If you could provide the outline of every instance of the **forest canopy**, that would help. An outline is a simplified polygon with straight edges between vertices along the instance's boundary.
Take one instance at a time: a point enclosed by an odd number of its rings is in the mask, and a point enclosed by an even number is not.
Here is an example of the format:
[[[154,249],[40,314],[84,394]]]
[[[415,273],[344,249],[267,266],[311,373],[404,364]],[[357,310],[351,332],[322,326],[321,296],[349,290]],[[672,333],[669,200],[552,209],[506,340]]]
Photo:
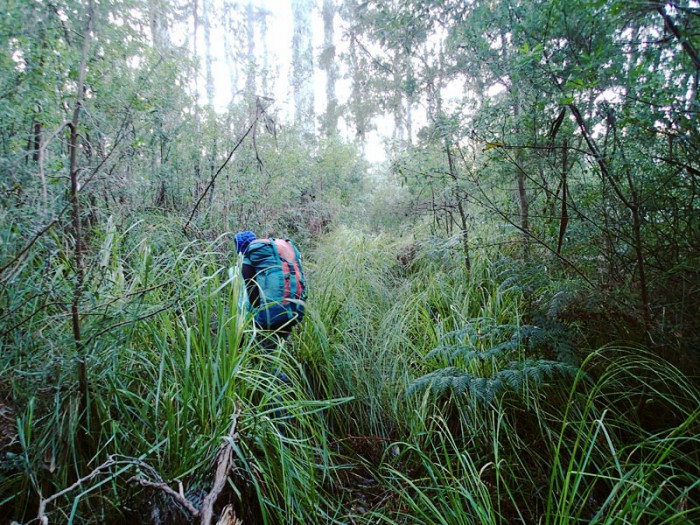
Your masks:
[[[0,510],[17,522],[210,522],[213,518],[268,523],[604,523],[691,522],[700,517],[698,394],[700,331],[700,142],[699,128],[700,4],[695,0],[172,0],[6,0],[0,11]],[[309,287],[306,319],[272,353],[246,307],[233,234],[250,229],[260,237],[292,238],[301,250]]]

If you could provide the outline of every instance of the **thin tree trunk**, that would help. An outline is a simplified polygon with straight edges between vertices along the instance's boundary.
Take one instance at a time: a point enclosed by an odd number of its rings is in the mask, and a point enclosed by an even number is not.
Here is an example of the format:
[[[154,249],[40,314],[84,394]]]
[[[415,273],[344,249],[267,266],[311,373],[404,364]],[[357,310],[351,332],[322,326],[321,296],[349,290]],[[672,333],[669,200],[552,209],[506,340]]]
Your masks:
[[[258,39],[262,44],[262,61],[261,84],[261,91],[264,96],[271,96],[270,75],[270,61],[268,41],[268,31],[267,18],[270,13],[263,11],[260,15],[260,35]]]
[[[567,196],[568,192],[567,183],[567,156],[568,149],[566,140],[563,141],[562,164],[561,185],[562,189],[561,206],[561,213],[560,224],[557,247],[557,254],[561,256],[561,252],[569,220],[568,213]]]
[[[337,133],[338,113],[338,103],[336,91],[336,85],[338,74],[338,67],[336,61],[336,49],[334,41],[334,22],[336,10],[335,0],[324,0],[322,10],[322,14],[324,29],[324,48],[319,61],[321,66],[326,71],[326,112],[324,118],[324,131],[326,136],[331,136]]]
[[[256,69],[255,44],[255,10],[252,1],[249,0],[246,6],[246,25],[247,47],[246,83],[245,89],[249,104],[253,104],[256,91]]]
[[[71,122],[69,126],[70,130],[69,148],[70,158],[70,194],[74,243],[74,260],[76,279],[71,308],[71,316],[74,339],[79,358],[78,364],[79,386],[84,410],[88,405],[88,378],[83,350],[79,307],[83,289],[84,275],[83,243],[81,230],[78,174],[79,170],[77,157],[78,143],[78,127],[83,101],[85,75],[92,29],[94,4],[91,0],[88,7],[86,28],[83,35],[83,43],[76,98]]]
[[[468,219],[463,204],[459,188],[454,159],[449,143],[448,139],[445,139],[445,147],[448,160],[449,172],[455,186],[455,194],[460,220],[461,239],[462,239],[465,264],[467,273],[468,275],[470,273],[471,267],[468,232]]]
[[[203,10],[203,24],[204,32],[205,54],[206,94],[207,92],[207,105],[212,106],[214,102],[215,91],[212,64],[211,45],[211,4],[209,0],[203,0],[202,6]]]
[[[294,120],[296,124],[307,138],[312,139],[315,134],[314,95],[314,77],[312,21],[312,0],[292,0],[293,26],[292,53],[292,74],[294,98]]]
[[[194,109],[195,131],[195,137],[199,136],[200,127],[199,122],[199,69],[196,65],[194,75],[194,94],[195,100]],[[193,0],[193,54],[196,62],[198,50],[198,40],[197,35],[199,27],[198,6],[198,0]]]
[[[526,174],[522,167],[522,163],[520,159],[522,149],[518,148],[515,153],[515,163],[517,171],[518,198],[519,202],[520,225],[523,236],[523,253],[526,258],[529,256],[530,234],[529,215],[529,203],[527,197],[527,191],[525,181]],[[520,126],[518,121],[520,112],[519,99],[516,92],[513,104],[513,114],[515,122],[515,135],[519,136],[521,132]]]

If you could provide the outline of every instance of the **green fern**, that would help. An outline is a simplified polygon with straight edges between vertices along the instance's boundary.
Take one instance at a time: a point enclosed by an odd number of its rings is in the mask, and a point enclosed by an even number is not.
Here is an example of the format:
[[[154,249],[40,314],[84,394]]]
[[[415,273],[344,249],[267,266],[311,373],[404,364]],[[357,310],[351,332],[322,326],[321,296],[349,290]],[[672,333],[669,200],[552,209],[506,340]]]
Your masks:
[[[574,366],[578,365],[580,361],[572,335],[569,329],[561,323],[555,320],[549,319],[540,319],[541,323],[537,325],[527,325],[520,328],[520,337],[527,340],[527,345],[529,350],[542,352],[553,357],[558,361]]]
[[[481,318],[474,320],[463,328],[447,333],[443,338],[448,343],[437,347],[426,354],[426,360],[434,359],[447,365],[422,376],[415,380],[408,389],[408,395],[429,389],[440,395],[450,392],[458,396],[467,395],[481,402],[488,403],[507,391],[522,392],[527,386],[539,386],[558,377],[574,375],[578,370],[570,359],[554,360],[545,358],[543,354],[548,353],[560,354],[573,353],[573,347],[565,338],[566,332],[559,326],[549,330],[535,325],[495,324],[490,320]],[[487,367],[474,365],[489,362]]]
[[[445,334],[443,339],[454,342],[437,347],[426,354],[426,358],[442,357],[452,364],[459,358],[468,360],[475,359],[483,360],[509,355],[520,349],[526,350],[531,354],[554,357],[558,361],[566,362],[573,365],[577,363],[576,351],[569,332],[562,324],[546,319],[541,319],[542,323],[537,325],[495,324],[489,319],[480,318],[474,320],[465,327]]]
[[[455,367],[448,367],[434,371],[415,380],[407,391],[409,395],[429,389],[438,394],[452,393],[458,396],[467,395],[487,405],[497,397],[508,391],[521,392],[528,386],[539,386],[550,380],[563,376],[573,376],[578,372],[576,368],[568,364],[549,360],[537,360],[533,359],[523,361],[513,361],[505,368],[500,370],[490,377],[480,377]]]
[[[452,365],[458,360],[463,360],[470,361],[474,359],[479,360],[484,360],[501,357],[507,352],[516,349],[519,345],[519,341],[515,340],[510,340],[485,350],[481,350],[474,345],[466,344],[456,344],[437,347],[426,354],[426,358],[443,357]]]

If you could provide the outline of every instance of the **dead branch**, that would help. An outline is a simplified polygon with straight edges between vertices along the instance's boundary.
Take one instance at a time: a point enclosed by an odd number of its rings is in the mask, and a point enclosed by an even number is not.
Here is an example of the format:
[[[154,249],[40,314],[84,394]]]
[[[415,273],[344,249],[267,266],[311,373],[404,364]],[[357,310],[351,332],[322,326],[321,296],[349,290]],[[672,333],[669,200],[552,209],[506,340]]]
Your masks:
[[[193,517],[197,517],[200,512],[189,500],[187,500],[182,491],[177,491],[173,489],[165,482],[153,482],[136,476],[129,479],[137,482],[142,486],[156,489],[164,492],[172,497],[177,502],[183,506]]]
[[[232,504],[228,504],[223,509],[219,520],[216,525],[242,525],[242,521],[238,519],[235,515]]]
[[[233,466],[233,459],[234,455],[233,444],[238,440],[237,426],[239,417],[242,409],[239,403],[232,417],[232,423],[228,434],[217,455],[217,468],[212,488],[203,500],[202,508],[198,509],[185,497],[181,487],[179,491],[174,490],[165,482],[154,482],[138,477],[132,477],[130,481],[136,481],[142,486],[157,489],[169,495],[184,507],[194,519],[199,518],[201,525],[211,525],[215,504],[226,484],[227,478]],[[240,523],[234,515],[232,507],[227,506],[222,514],[219,524],[236,525]]]
[[[255,118],[243,135],[240,138],[230,152],[225,160],[212,177],[207,186],[198,199],[191,213],[189,218],[183,227],[183,232],[187,232],[189,226],[199,206],[204,198],[215,182],[218,176],[221,172],[228,164],[235,153],[245,139],[256,126],[260,115],[259,112],[256,112]]]
[[[37,516],[34,521],[38,521],[42,525],[48,525],[49,521],[46,515],[46,509],[48,505],[63,496],[86,483],[94,479],[108,469],[117,464],[116,460],[111,455],[106,461],[94,469],[92,472],[80,479],[70,486],[58,492],[47,498],[43,498],[40,493],[40,501]]]
[[[234,453],[232,444],[237,440],[238,436],[236,429],[241,410],[240,404],[236,410],[232,418],[232,424],[227,439],[220,449],[217,462],[218,464],[213,486],[210,492],[204,499],[201,514],[201,525],[210,525],[213,514],[213,507],[221,492],[226,484],[227,477],[233,465],[233,459]]]

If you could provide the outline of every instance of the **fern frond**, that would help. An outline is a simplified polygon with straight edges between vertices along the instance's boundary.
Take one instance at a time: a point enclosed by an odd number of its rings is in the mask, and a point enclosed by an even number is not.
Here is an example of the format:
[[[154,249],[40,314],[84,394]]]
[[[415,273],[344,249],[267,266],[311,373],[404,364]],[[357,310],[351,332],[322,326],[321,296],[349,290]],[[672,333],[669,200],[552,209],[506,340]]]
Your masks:
[[[515,349],[519,346],[519,340],[510,340],[485,350],[481,350],[472,345],[460,345],[460,344],[441,346],[433,349],[426,355],[426,359],[437,357],[441,357],[446,358],[451,365],[458,359],[462,359],[467,363],[474,359],[481,360],[487,360],[493,358],[503,357],[506,353]]]
[[[562,377],[575,375],[577,371],[576,367],[563,363],[549,360],[537,360],[532,359],[523,361],[512,361],[507,368],[500,370],[490,377],[480,377],[455,367],[444,368],[425,375],[415,380],[407,391],[407,395],[430,389],[439,395],[449,391],[459,397],[468,396],[486,404],[508,391],[521,392],[526,385],[533,386],[540,386],[558,376]]]
[[[453,378],[458,377],[464,373],[454,367],[447,367],[422,376],[414,381],[408,388],[407,393],[410,395],[417,392],[423,391],[429,388],[436,392],[438,394],[443,394],[448,387],[448,384]]]

